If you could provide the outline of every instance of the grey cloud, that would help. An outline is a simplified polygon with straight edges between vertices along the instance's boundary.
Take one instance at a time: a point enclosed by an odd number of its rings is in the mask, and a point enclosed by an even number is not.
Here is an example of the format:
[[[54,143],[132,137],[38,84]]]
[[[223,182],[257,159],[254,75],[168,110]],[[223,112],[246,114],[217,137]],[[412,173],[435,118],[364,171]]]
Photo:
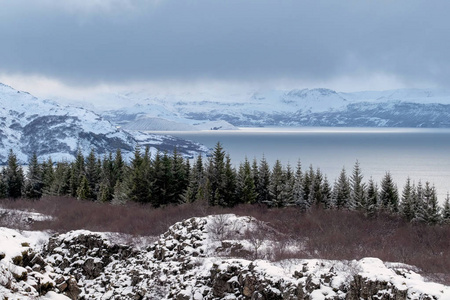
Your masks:
[[[157,1],[128,1],[128,6],[120,7],[117,1],[110,1],[107,9],[93,6],[86,10],[80,9],[80,4],[75,8],[51,0],[32,1],[19,0],[15,1],[1,1],[0,22],[0,72],[43,75],[78,84],[93,84],[101,82],[119,82],[139,80],[170,79],[181,80],[185,79],[250,80],[281,78],[324,80],[345,76],[379,72],[396,75],[406,81],[430,81],[440,85],[448,84],[450,77],[449,40],[447,36],[450,26],[447,14],[450,9],[450,2],[442,0],[428,2],[415,0],[381,1],[283,1],[267,0],[239,1],[235,0],[223,1],[198,0],[186,1],[165,0]]]

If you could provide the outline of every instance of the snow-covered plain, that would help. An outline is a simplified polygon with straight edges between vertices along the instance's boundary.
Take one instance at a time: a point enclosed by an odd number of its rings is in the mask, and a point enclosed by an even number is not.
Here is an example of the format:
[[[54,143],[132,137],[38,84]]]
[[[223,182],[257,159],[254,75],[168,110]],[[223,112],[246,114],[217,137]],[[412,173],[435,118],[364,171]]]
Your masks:
[[[51,236],[46,232],[30,232],[0,227],[0,253],[4,253],[0,262],[0,294],[9,299],[35,299],[38,295],[36,288],[38,279],[40,284],[51,283],[53,288],[39,299],[65,299],[69,296],[81,299],[275,299],[357,299],[450,299],[450,287],[427,281],[417,273],[417,268],[405,264],[384,262],[376,258],[366,258],[350,261],[338,261],[314,259],[292,259],[273,262],[264,258],[269,258],[271,242],[267,237],[271,230],[268,225],[253,218],[228,214],[189,219],[175,224],[164,234],[145,245],[138,248],[117,244],[117,234],[99,233],[82,230]],[[18,266],[16,257],[31,249],[41,257],[40,265],[31,263],[26,266]],[[68,288],[68,282],[72,282],[71,289]],[[27,277],[21,276],[25,272]]]

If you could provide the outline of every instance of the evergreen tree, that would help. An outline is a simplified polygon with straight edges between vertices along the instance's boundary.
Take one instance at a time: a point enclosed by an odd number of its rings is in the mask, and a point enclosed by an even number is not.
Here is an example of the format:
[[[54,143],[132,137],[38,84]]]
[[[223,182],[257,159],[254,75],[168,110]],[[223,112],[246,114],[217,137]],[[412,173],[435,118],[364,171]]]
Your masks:
[[[89,154],[86,158],[85,165],[85,169],[84,174],[87,180],[89,185],[90,195],[90,200],[94,200],[97,199],[97,195],[99,188],[100,182],[101,168],[101,164],[97,159],[94,149],[92,149]]]
[[[222,200],[217,199],[219,205],[224,206],[232,207],[239,203],[240,199],[239,200],[236,193],[237,189],[237,177],[236,170],[232,166],[230,157],[226,154],[225,171],[225,175],[223,187],[223,191],[219,193],[222,195]]]
[[[414,207],[414,217],[413,221],[418,221],[418,215],[422,208],[424,200],[424,190],[421,181],[419,181],[417,187],[418,188],[413,188],[414,198],[413,196],[414,202],[412,203],[414,203],[413,207]]]
[[[81,149],[78,149],[76,155],[75,160],[71,165],[71,173],[70,184],[71,196],[76,197],[78,189],[81,183],[82,177],[85,176],[85,167],[84,165],[85,161]]]
[[[151,199],[150,188],[150,184],[148,181],[148,167],[146,164],[147,159],[142,156],[140,147],[136,146],[134,153],[134,156],[131,162],[130,167],[128,174],[127,181],[127,187],[121,190],[126,190],[128,194],[127,198],[134,202],[145,203],[149,203]]]
[[[322,193],[323,177],[323,176],[319,168],[317,168],[315,173],[310,173],[314,175],[312,175],[313,180],[311,181],[310,194],[310,198],[312,199],[309,201],[317,206],[324,206],[324,197]]]
[[[257,200],[258,203],[269,203],[271,200],[270,191],[270,181],[271,173],[269,165],[266,160],[264,156],[263,156],[260,162],[259,168],[258,171],[259,176],[258,181],[256,184]]]
[[[42,171],[38,162],[36,153],[34,152],[29,161],[28,167],[27,178],[25,184],[25,196],[28,198],[34,198],[34,199],[42,197],[43,180],[42,182]]]
[[[71,194],[71,165],[67,162],[63,161],[57,163],[53,173],[53,178],[51,185],[47,190],[49,191],[45,193],[52,195],[63,196],[67,196]],[[50,169],[48,167],[44,169],[47,169],[45,177],[48,178],[50,173]]]
[[[54,195],[52,188],[53,185],[55,180],[55,176],[54,171],[53,162],[51,158],[48,158],[48,160],[43,162],[41,166],[42,176],[42,190],[43,194],[48,195]]]
[[[311,205],[313,204],[312,200],[314,197],[315,196],[310,196],[312,182],[314,178],[314,172],[313,167],[311,164],[309,167],[309,171],[305,171],[303,178],[303,187],[304,193],[303,198],[307,200],[310,204]]]
[[[354,166],[352,175],[350,179],[350,186],[351,190],[350,195],[350,201],[349,206],[351,209],[355,209],[362,210],[366,206],[367,196],[366,198],[365,184],[361,181],[363,181],[363,176],[361,171],[360,166],[357,160]]]
[[[350,185],[349,180],[346,174],[345,168],[343,168],[333,188],[333,200],[334,204],[337,209],[350,208],[349,206],[350,196]]]
[[[92,193],[90,189],[89,183],[87,177],[84,175],[83,174],[81,181],[81,182],[77,190],[77,199],[82,200],[92,199]]]
[[[284,194],[283,192],[285,187],[284,182],[285,184],[285,175],[282,166],[281,161],[277,160],[274,165],[271,175],[269,188],[270,196],[270,200],[266,203],[272,207],[282,207],[285,205],[284,200]]]
[[[283,196],[282,194],[283,202],[283,206],[290,206],[294,204],[294,199],[293,195],[295,182],[295,176],[290,165],[291,164],[288,164],[284,173],[284,177]]]
[[[7,198],[7,188],[4,176],[5,176],[4,168],[3,168],[0,173],[0,199]]]
[[[6,189],[6,193],[7,197],[16,199],[22,197],[22,190],[24,186],[24,176],[22,167],[18,163],[16,155],[10,149],[8,156],[7,164],[3,171],[3,177]]]
[[[185,202],[193,202],[197,200],[205,200],[204,197],[205,175],[202,157],[200,154],[197,158],[196,162],[193,167],[192,171],[190,173],[189,185],[186,192],[185,197]]]
[[[161,206],[165,206],[172,203],[178,203],[179,199],[175,200],[176,197],[175,192],[175,183],[173,171],[173,163],[172,159],[168,155],[166,151],[162,156],[161,161],[161,166],[159,169],[160,173],[155,173],[156,177],[154,178],[154,182],[152,191],[156,191],[156,192],[153,198],[153,202],[155,207]],[[158,199],[154,198],[158,197]]]
[[[309,200],[304,198],[304,194],[303,182],[304,184],[303,178],[303,174],[300,160],[298,160],[297,165],[295,176],[293,194],[293,198],[294,204],[298,206],[302,211],[306,211],[307,210],[311,207],[311,203],[307,202]]]
[[[325,175],[321,188],[321,192],[323,199],[322,197],[323,208],[327,209],[331,209],[333,207],[332,192],[332,190],[328,179]]]
[[[112,184],[114,187],[117,181],[118,181],[122,182],[124,178],[125,168],[125,163],[122,156],[121,150],[118,148],[116,152],[113,164],[113,169],[114,179],[112,183]]]
[[[253,176],[251,167],[249,162],[246,157],[244,163],[241,163],[239,168],[237,184],[238,186],[238,197],[240,203],[254,203],[256,200],[256,189]]]
[[[255,201],[258,201],[258,194],[257,192],[258,188],[259,176],[259,172],[258,161],[254,157],[252,164],[252,172],[253,180],[255,187],[255,192],[257,197],[256,197]]]
[[[445,224],[450,224],[450,197],[448,191],[445,200],[443,207],[442,214],[442,222]]]
[[[172,156],[172,175],[173,181],[172,185],[173,189],[173,197],[169,201],[170,203],[177,204],[182,202],[182,196],[185,193],[189,183],[189,172],[190,168],[188,159],[185,164],[183,157],[179,154],[177,150],[175,149]]]
[[[431,225],[437,224],[441,221],[440,217],[440,208],[438,204],[435,188],[431,186],[429,182],[426,182],[423,191],[423,198],[422,198],[419,210],[417,211],[415,220],[421,222]]]
[[[122,205],[126,203],[127,203],[128,199],[129,192],[127,188],[127,184],[123,181],[121,181],[117,180],[114,189],[113,199],[111,201],[112,204],[118,205]]]
[[[225,199],[225,152],[222,146],[219,141],[215,147],[210,161],[207,174],[207,178],[209,183],[209,190],[210,194],[208,198],[209,198],[210,205],[223,205],[227,202]]]
[[[408,177],[402,193],[402,196],[400,206],[400,210],[401,214],[405,219],[409,221],[413,220],[415,216],[414,203],[414,193],[410,178]]]
[[[380,203],[382,208],[391,212],[398,212],[398,199],[399,199],[397,187],[396,187],[391,175],[388,171],[383,178],[381,182],[380,199]]]
[[[378,209],[378,188],[377,186],[374,182],[372,178],[370,178],[367,189],[367,199],[365,211],[368,216],[374,216],[376,213]]]
[[[97,199],[101,202],[109,202],[112,200],[114,192],[114,188],[116,180],[115,172],[114,167],[114,162],[112,157],[112,153],[109,153],[109,155],[104,157],[102,161],[99,179],[100,184],[99,185]]]

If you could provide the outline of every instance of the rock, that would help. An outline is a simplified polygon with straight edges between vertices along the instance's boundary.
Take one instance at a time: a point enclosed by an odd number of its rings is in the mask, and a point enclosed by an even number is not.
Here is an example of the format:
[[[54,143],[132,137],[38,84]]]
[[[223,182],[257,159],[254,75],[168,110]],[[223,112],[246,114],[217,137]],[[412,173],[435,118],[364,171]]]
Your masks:
[[[68,283],[67,282],[63,282],[57,285],[57,289],[61,292],[63,292],[67,289],[68,285]]]

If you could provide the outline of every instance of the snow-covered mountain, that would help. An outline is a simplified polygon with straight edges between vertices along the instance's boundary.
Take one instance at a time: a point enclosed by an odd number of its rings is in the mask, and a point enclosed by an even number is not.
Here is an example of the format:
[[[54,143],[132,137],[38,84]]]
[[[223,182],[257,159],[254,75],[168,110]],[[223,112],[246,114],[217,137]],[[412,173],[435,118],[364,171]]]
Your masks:
[[[146,247],[140,248],[120,243],[120,239],[131,241],[132,237],[108,233],[97,233],[84,230],[73,231],[49,237],[49,233],[22,231],[0,227],[0,294],[9,299],[119,299],[170,299],[189,300],[212,299],[345,299],[349,300],[370,299],[443,299],[450,299],[450,287],[425,280],[414,266],[398,263],[388,263],[376,258],[364,258],[359,260],[345,261],[318,259],[291,259],[272,261],[262,258],[274,245],[267,235],[271,228],[267,224],[250,217],[240,217],[231,214],[189,219],[175,224],[164,234],[155,238]],[[264,237],[257,234],[260,229],[265,233]]]
[[[104,118],[93,112],[80,107],[63,106],[51,101],[39,99],[25,92],[18,91],[6,85],[0,84],[0,163],[4,163],[11,148],[21,162],[27,162],[29,156],[34,152],[43,160],[51,156],[53,160],[72,159],[79,148],[86,154],[93,149],[100,155],[116,151],[119,147],[125,156],[130,155],[137,144],[147,145],[162,150],[171,150],[176,145],[180,152],[191,156],[193,152],[205,152],[206,148],[198,144],[168,136],[154,135],[139,133],[131,133],[117,128]]]
[[[115,97],[121,101],[126,97],[128,103],[137,103],[136,105],[102,112],[102,116],[114,123],[127,127],[151,130],[173,130],[173,124],[161,121],[164,120],[174,122],[178,124],[186,124],[183,130],[197,129],[190,126],[200,122],[211,121],[219,121],[226,122],[234,126],[334,126],[365,127],[424,127],[435,128],[450,127],[450,91],[433,89],[408,89],[385,91],[377,91],[342,93],[327,89],[304,89],[302,90],[272,90],[249,93],[233,94],[228,96],[209,94],[186,94],[162,96],[152,96],[143,92],[135,93],[129,93]],[[155,122],[154,118],[158,118],[159,122]],[[120,105],[116,100],[115,106]]]

